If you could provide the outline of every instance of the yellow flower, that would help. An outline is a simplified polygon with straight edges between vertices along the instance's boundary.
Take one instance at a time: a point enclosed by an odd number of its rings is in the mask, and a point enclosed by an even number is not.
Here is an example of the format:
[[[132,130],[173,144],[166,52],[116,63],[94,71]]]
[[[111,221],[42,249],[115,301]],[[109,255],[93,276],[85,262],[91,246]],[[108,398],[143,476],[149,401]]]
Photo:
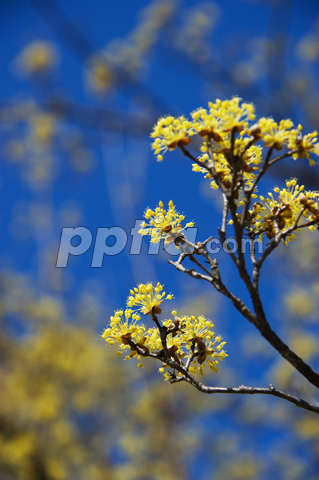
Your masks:
[[[152,145],[152,149],[153,149],[158,161],[163,160],[163,154],[168,150],[172,150],[181,145],[186,145],[190,143],[192,134],[194,135],[191,122],[182,116],[176,118],[172,116],[167,116],[159,119],[150,136],[155,139]]]
[[[204,137],[217,143],[222,142],[225,137],[225,132],[223,131],[220,118],[216,117],[215,112],[210,110],[208,111],[203,108],[199,108],[191,114],[193,121],[193,125],[194,129],[199,136]]]
[[[30,117],[30,125],[31,133],[35,141],[41,144],[48,144],[53,139],[55,131],[56,123],[56,118],[52,114],[46,113],[38,113]]]
[[[227,139],[227,134],[233,130],[239,132],[243,130],[243,128],[248,127],[248,120],[254,120],[255,117],[253,104],[242,103],[240,106],[241,99],[237,97],[232,98],[234,99],[222,101],[218,99],[214,102],[209,102],[209,110],[202,108],[197,109],[192,113],[193,123],[193,128],[200,136],[212,139],[217,143],[221,142]]]
[[[147,209],[144,215],[146,222],[142,222],[139,232],[142,235],[151,235],[151,243],[158,243],[162,238],[165,239],[165,243],[169,243],[178,237],[185,228],[194,226],[194,222],[188,222],[183,229],[180,222],[185,219],[184,215],[180,215],[175,209],[173,201],[170,201],[168,210],[165,210],[162,202],[160,201],[158,206],[155,210]]]
[[[251,227],[254,231],[263,233],[266,232],[267,237],[271,239],[276,235],[277,231],[283,232],[294,226],[300,214],[309,222],[319,219],[318,200],[319,192],[305,191],[303,185],[299,186],[296,179],[286,180],[286,188],[279,189],[277,186],[274,191],[277,195],[277,199],[270,191],[267,198],[260,196],[260,201],[255,203],[250,213],[250,219]],[[290,240],[296,237],[292,234],[287,238]]]
[[[18,60],[21,67],[25,72],[29,74],[33,74],[45,72],[49,70],[54,67],[57,61],[58,55],[56,48],[52,43],[44,41],[34,41],[25,47],[21,53]]]
[[[301,158],[301,159],[308,158],[311,166],[315,165],[314,160],[310,158],[310,153],[313,153],[319,156],[319,143],[317,142],[318,132],[313,130],[313,132],[303,136],[302,133],[302,126],[299,124],[298,128],[291,131],[289,138],[288,148],[292,150],[296,150],[298,152],[292,155],[294,159]]]
[[[111,87],[113,83],[114,79],[113,77],[113,73],[110,68],[106,61],[103,57],[95,56],[90,59],[88,74],[88,82],[91,89],[99,93],[104,93],[108,91]]]
[[[168,337],[167,345],[172,353],[172,357],[179,362],[184,359],[184,362],[191,355],[195,355],[190,366],[190,372],[194,374],[198,371],[202,373],[205,363],[214,371],[218,371],[219,362],[225,359],[227,355],[223,348],[226,342],[223,342],[220,335],[216,336],[213,330],[214,324],[210,321],[200,314],[198,317],[185,315],[180,318],[177,315],[176,311],[174,311],[175,317],[174,321],[168,320],[163,322],[167,329],[171,332]],[[165,369],[170,367],[164,364],[161,371],[164,375]]]
[[[135,324],[141,318],[137,313],[133,313],[133,310],[127,309],[125,311],[121,310],[116,311],[110,319],[110,326],[103,331],[102,337],[105,341],[111,345],[116,342],[121,343],[125,345],[128,344],[129,339],[134,338],[138,335],[143,335],[145,332],[145,326],[141,324]]]
[[[158,306],[165,300],[171,300],[174,296],[170,294],[166,295],[166,292],[162,292],[163,286],[158,282],[155,287],[150,283],[144,284],[140,284],[136,287],[130,291],[130,295],[127,300],[127,304],[130,308],[134,307],[138,307],[141,312],[146,315],[153,313],[157,314],[161,313],[161,308]]]
[[[288,119],[281,120],[279,124],[271,118],[263,118],[265,117],[259,119],[258,123],[258,127],[260,131],[259,136],[263,138],[265,147],[273,147],[278,150],[282,150],[283,146],[288,144],[289,138],[291,134],[291,130],[293,126],[293,122]]]
[[[235,139],[234,146],[234,156],[238,158],[238,180],[241,176],[247,186],[251,186],[256,176],[256,171],[258,170],[258,166],[262,161],[262,150],[261,146],[251,145],[247,150],[246,147],[249,142],[249,138],[242,135]],[[227,152],[230,148],[230,136],[227,141],[222,143],[225,145],[224,151],[219,152],[217,151],[214,152],[213,161],[214,168],[220,179],[226,188],[231,188],[233,176],[231,166],[227,157]],[[196,164],[192,164],[193,171],[197,172],[201,172],[205,174],[205,178],[212,179],[210,184],[213,189],[218,189],[218,185],[210,173],[207,173],[207,169]],[[212,162],[211,161],[208,153],[205,153],[197,159],[204,164]]]
[[[145,326],[139,323],[140,315],[134,312],[131,308],[124,310],[119,310],[111,317],[110,324],[103,332],[102,337],[110,345],[119,344],[118,356],[129,349],[131,352],[124,358],[128,360],[136,356],[139,361],[138,367],[142,367],[141,358],[151,355],[158,355],[162,360],[163,364],[160,371],[166,379],[171,379],[168,370],[171,362],[185,367],[187,361],[190,373],[202,373],[205,363],[214,371],[218,370],[219,362],[228,356],[223,349],[225,344],[220,335],[216,336],[213,330],[214,324],[202,315],[196,316],[186,316],[178,317],[176,310],[172,310],[173,320],[167,319],[162,322],[162,330],[155,326],[146,330]],[[146,315],[152,312],[156,314],[162,313],[159,305],[166,299],[170,299],[174,297],[163,292],[163,286],[159,283],[154,287],[150,282],[146,285],[142,284],[131,290],[127,301],[128,307],[137,307]],[[165,343],[163,343],[162,332],[166,331]],[[168,357],[162,357],[164,351]]]
[[[116,311],[110,320],[110,325],[106,328],[101,336],[110,345],[119,344],[119,349],[117,353],[120,356],[125,351],[130,350],[130,354],[126,358],[127,360],[136,357],[140,360],[141,355],[146,356],[149,351],[148,343],[150,338],[154,335],[153,329],[146,330],[145,326],[139,323],[140,317],[137,313],[135,313],[130,309],[126,309],[125,311],[121,310]]]

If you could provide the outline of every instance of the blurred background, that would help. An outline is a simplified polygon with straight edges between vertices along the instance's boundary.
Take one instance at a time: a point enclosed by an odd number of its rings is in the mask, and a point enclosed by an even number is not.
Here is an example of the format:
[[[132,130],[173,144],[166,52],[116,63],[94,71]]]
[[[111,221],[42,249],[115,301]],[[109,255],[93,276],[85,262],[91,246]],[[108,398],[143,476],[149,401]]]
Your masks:
[[[203,314],[214,320],[216,330],[227,342],[228,357],[218,373],[205,376],[206,384],[227,386],[271,384],[314,402],[316,392],[273,351],[248,322],[206,285],[182,275],[166,262],[170,256],[161,250],[159,255],[148,255],[148,242],[144,241],[141,255],[130,255],[130,231],[146,208],[172,199],[181,213],[198,227],[198,241],[216,235],[221,216],[221,199],[202,176],[192,173],[190,164],[176,150],[157,163],[150,149],[150,131],[160,115],[183,115],[218,98],[237,96],[256,105],[257,115],[292,119],[296,125],[302,123],[306,132],[319,128],[319,14],[316,0],[233,0],[223,1],[160,0],[152,1],[2,0],[0,10],[1,51],[0,108],[1,201],[0,340],[0,480],[205,480],[276,479],[291,480],[318,479],[319,422],[314,415],[276,398],[205,396],[185,385],[167,385],[151,360],[138,370],[134,359],[127,363],[99,338],[113,311],[124,306],[130,288],[141,282],[161,282],[175,297],[174,304],[180,313]],[[318,236],[304,233],[286,249],[280,246],[265,266],[262,279],[263,297],[271,325],[296,352],[318,370]],[[91,248],[83,256],[70,256],[68,268],[55,268],[62,227],[86,226],[94,234]],[[104,257],[103,268],[90,268],[97,228],[119,226],[128,232],[129,244],[119,255]],[[265,192],[295,175],[309,189],[318,189],[318,167],[299,161],[279,164],[264,183]],[[218,256],[224,281],[239,295],[249,301],[225,253]]]

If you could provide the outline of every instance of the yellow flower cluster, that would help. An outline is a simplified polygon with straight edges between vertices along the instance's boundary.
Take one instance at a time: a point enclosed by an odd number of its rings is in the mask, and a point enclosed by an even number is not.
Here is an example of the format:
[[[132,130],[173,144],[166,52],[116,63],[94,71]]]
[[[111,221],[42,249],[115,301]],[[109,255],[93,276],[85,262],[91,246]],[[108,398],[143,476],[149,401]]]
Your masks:
[[[46,72],[53,68],[57,62],[58,57],[58,53],[56,47],[52,43],[44,41],[34,41],[26,46],[21,53],[18,59],[18,63],[21,68],[25,73],[30,74],[34,74]]]
[[[53,114],[43,113],[36,113],[30,117],[30,128],[32,139],[36,142],[40,144],[47,144],[52,141],[55,133],[56,125],[56,119]]]
[[[235,97],[230,100],[210,102],[207,109],[201,107],[191,113],[191,122],[184,117],[175,118],[171,116],[160,118],[155,126],[151,135],[154,140],[152,145],[158,160],[162,160],[165,152],[179,147],[183,148],[190,143],[192,136],[197,135],[203,139],[201,150],[203,154],[198,158],[198,162],[203,162],[203,168],[197,164],[193,164],[193,171],[205,173],[206,177],[212,180],[211,184],[212,188],[217,189],[217,184],[205,167],[205,163],[214,168],[214,171],[226,188],[230,188],[236,175],[236,185],[245,186],[251,186],[263,161],[262,154],[262,146],[255,145],[259,142],[263,142],[263,147],[280,151],[285,148],[288,155],[294,159],[301,158],[308,158],[311,166],[316,162],[309,156],[313,154],[319,156],[319,144],[316,131],[302,136],[302,127],[294,128],[293,122],[289,119],[283,119],[278,123],[271,118],[260,118],[257,123],[251,124],[255,119],[254,105],[249,103],[243,103],[240,98]]]
[[[101,56],[93,56],[90,60],[88,68],[88,84],[90,88],[94,91],[98,93],[104,93],[110,89],[114,82],[113,73],[106,59]]]
[[[184,215],[179,214],[175,209],[173,201],[171,200],[168,206],[168,210],[164,209],[163,202],[160,201],[158,206],[153,210],[149,208],[145,211],[144,217],[147,222],[142,222],[139,232],[142,235],[151,235],[151,243],[158,243],[163,237],[165,243],[169,243],[177,238],[181,236],[181,232],[186,228],[195,226],[193,222],[188,222],[183,228],[180,223],[185,219]]]
[[[111,345],[117,342],[122,344],[122,340],[124,336],[132,335],[134,339],[136,334],[139,335],[144,334],[145,330],[144,324],[137,327],[136,322],[140,320],[140,316],[129,309],[126,309],[124,313],[123,310],[119,310],[114,313],[114,316],[111,316],[110,323],[110,327],[105,329],[102,335],[102,339],[103,338]]]
[[[262,147],[254,145],[248,146],[249,138],[241,135],[234,141],[234,154],[238,160],[238,178],[242,178],[246,186],[251,186],[256,176],[259,166],[262,161]],[[230,189],[232,182],[232,169],[225,153],[227,146],[226,146],[223,152],[215,151],[214,156],[214,168],[224,186]],[[207,169],[197,164],[192,164],[193,171],[205,174],[205,178],[212,179],[211,186],[214,189],[218,189],[218,185],[210,173],[207,172]],[[208,153],[205,153],[199,157],[199,161],[205,164],[209,164],[210,158]]]
[[[222,101],[217,99],[215,103],[209,102],[209,109],[199,108],[191,113],[192,121],[187,120],[184,116],[177,117],[169,116],[160,118],[154,128],[151,137],[155,139],[152,146],[159,161],[163,159],[163,154],[168,150],[173,150],[177,147],[189,144],[193,135],[197,134],[205,139],[205,142],[209,141],[220,142],[229,142],[231,130],[239,132],[248,127],[248,120],[253,120],[255,117],[253,104],[241,103],[241,98],[235,97],[233,99]]]
[[[286,146],[291,153],[293,159],[301,159],[308,158],[311,166],[315,164],[314,160],[310,158],[310,154],[313,153],[319,157],[318,131],[314,131],[306,135],[302,136],[302,126],[299,124],[297,129],[293,127],[293,122],[289,119],[280,120],[279,124],[271,118],[262,118],[257,122],[259,123],[251,128],[250,133],[257,139],[264,139],[264,147],[271,147],[277,150],[281,150]]]
[[[220,142],[226,139],[226,135],[234,129],[238,133],[249,126],[248,120],[254,120],[255,117],[253,104],[244,103],[240,104],[241,99],[237,97],[232,98],[234,99],[222,101],[218,99],[214,102],[208,102],[209,109],[200,108],[191,113],[193,120],[192,127],[198,135],[214,140],[216,142]]]
[[[136,287],[130,291],[130,295],[127,300],[127,304],[129,308],[136,307],[144,314],[148,315],[152,313],[158,314],[161,313],[161,309],[159,306],[164,299],[171,300],[174,296],[170,294],[166,295],[166,292],[162,292],[163,286],[158,282],[155,288],[152,283],[144,284],[140,284]]]
[[[296,179],[286,180],[286,188],[280,189],[277,187],[273,189],[276,194],[276,199],[272,192],[269,192],[267,198],[260,196],[260,201],[256,202],[250,212],[250,227],[257,233],[261,234],[266,233],[267,237],[271,239],[278,233],[284,233],[296,224],[297,220],[302,218],[308,222],[319,221],[319,206],[318,204],[319,192],[305,191],[303,185],[299,186]],[[310,225],[309,229],[315,229],[317,225]],[[291,235],[287,238],[290,240],[296,236]]]
[[[291,134],[291,130],[293,126],[293,122],[288,119],[280,120],[279,124],[271,118],[261,118],[258,123],[259,131],[257,135],[263,138],[265,147],[273,147],[278,150],[282,150],[283,146],[288,144],[289,138]]]
[[[223,349],[225,344],[219,335],[215,336],[213,323],[201,315],[197,317],[186,315],[178,318],[176,310],[172,311],[173,320],[169,319],[162,321],[162,333],[157,326],[147,329],[140,321],[141,316],[132,309],[135,307],[146,315],[150,313],[157,315],[161,313],[160,305],[163,300],[174,298],[163,291],[163,286],[159,283],[154,287],[151,283],[139,285],[130,291],[130,295],[127,300],[128,307],[125,311],[119,310],[111,317],[109,326],[103,331],[102,338],[110,345],[119,344],[118,356],[130,349],[129,355],[125,359],[130,359],[137,356],[139,362],[137,366],[141,367],[141,356],[158,355],[164,364],[159,370],[166,378],[170,378],[169,370],[171,361],[185,367],[187,361],[189,373],[203,372],[205,362],[213,371],[218,372],[219,362],[228,356]],[[160,356],[166,349],[168,357]],[[163,330],[165,334],[165,344],[163,344]]]
[[[311,166],[315,165],[314,159],[310,158],[310,153],[314,153],[315,155],[319,156],[318,132],[316,131],[303,136],[302,133],[302,126],[298,124],[298,129],[293,130],[289,137],[289,141],[288,148],[297,152],[292,155],[294,159],[301,158],[301,159],[308,158]]]
[[[219,361],[223,360],[228,356],[223,349],[226,342],[223,342],[220,335],[216,336],[213,330],[214,324],[203,316],[189,316],[185,315],[179,318],[176,311],[173,311],[174,321],[168,319],[162,323],[172,332],[172,337],[169,338],[168,347],[174,351],[175,355],[179,361],[192,355],[193,359],[191,361],[189,369],[190,373],[195,373],[199,370],[202,375],[205,361],[213,371],[218,372]],[[165,363],[159,371],[165,375],[167,374],[168,365]]]
[[[172,116],[167,116],[159,119],[150,136],[155,139],[151,147],[155,150],[155,155],[157,155],[157,160],[159,161],[163,160],[163,154],[168,150],[174,150],[177,146],[190,144],[190,136],[194,135],[191,122],[183,116],[176,118]]]
[[[102,337],[109,345],[113,345],[116,343],[120,344],[120,349],[117,354],[119,355],[126,350],[130,350],[130,354],[125,358],[129,359],[138,355],[137,346],[143,352],[148,353],[148,349],[145,345],[148,341],[152,333],[152,329],[146,330],[146,328],[143,324],[137,323],[140,319],[140,316],[131,309],[126,309],[125,311],[119,310],[115,312],[114,316],[111,316],[110,322],[110,326],[104,330]],[[140,355],[138,357],[140,360]]]

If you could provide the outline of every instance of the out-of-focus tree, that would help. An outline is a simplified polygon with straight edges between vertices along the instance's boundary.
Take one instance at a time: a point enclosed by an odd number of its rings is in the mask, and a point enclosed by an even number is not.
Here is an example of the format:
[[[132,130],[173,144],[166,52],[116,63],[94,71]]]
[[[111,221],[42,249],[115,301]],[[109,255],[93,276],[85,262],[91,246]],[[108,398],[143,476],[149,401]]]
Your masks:
[[[140,370],[127,367],[121,358],[117,359],[96,335],[95,323],[99,320],[100,309],[96,298],[84,298],[71,309],[55,296],[36,298],[29,278],[7,272],[1,276],[1,334],[0,475],[5,480],[17,480],[124,479],[129,477],[138,480],[144,478],[159,480],[163,478],[178,479],[206,478],[209,471],[219,479],[269,478],[273,471],[279,472],[283,479],[317,478],[315,465],[304,463],[304,454],[317,455],[318,429],[311,414],[302,415],[293,407],[284,409],[280,401],[270,408],[269,402],[240,402],[229,399],[199,397],[192,389],[180,385],[173,388],[156,377],[152,366],[141,377]],[[285,438],[283,455],[278,455],[277,443],[268,446],[269,463],[248,438],[263,432],[278,432]],[[222,374],[231,381],[237,374],[226,369]]]
[[[183,478],[187,478],[184,461],[190,447],[195,453],[200,446],[196,441],[197,433],[188,429],[186,420],[195,399],[191,392],[185,391],[176,396],[155,381],[148,387],[134,369],[126,372],[122,361],[110,357],[110,353],[96,334],[96,323],[100,314],[97,299],[88,297],[82,299],[73,312],[59,298],[51,296],[35,297],[29,278],[8,273],[1,275],[1,365],[0,369],[1,389],[0,412],[0,476],[5,480],[119,479],[130,478],[178,479],[184,470]],[[140,383],[138,396],[134,392],[133,385]],[[76,322],[69,317],[77,315]]]

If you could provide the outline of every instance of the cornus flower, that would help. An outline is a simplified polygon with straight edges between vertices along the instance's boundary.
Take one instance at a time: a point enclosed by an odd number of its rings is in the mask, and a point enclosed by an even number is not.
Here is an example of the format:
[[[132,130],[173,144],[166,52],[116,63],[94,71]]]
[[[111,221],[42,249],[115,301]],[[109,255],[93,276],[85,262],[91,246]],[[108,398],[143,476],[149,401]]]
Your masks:
[[[213,371],[217,371],[218,369],[219,360],[223,360],[227,355],[223,348],[226,343],[225,341],[224,343],[219,335],[215,337],[215,334],[213,330],[214,325],[211,321],[200,315],[199,317],[191,316],[183,316],[181,320],[183,324],[183,329],[182,336],[183,340],[186,344],[186,348],[190,350],[195,347],[195,352],[197,348],[198,355],[195,358],[193,365],[193,369],[200,369],[201,372],[205,361]]]
[[[209,140],[212,139],[217,143],[221,142],[227,139],[227,134],[233,130],[240,132],[243,128],[248,126],[248,120],[253,120],[255,117],[253,104],[241,103],[241,98],[235,97],[233,99],[222,101],[217,99],[215,103],[209,102],[209,110],[202,108],[197,109],[191,114],[193,119],[193,128],[200,136],[205,137]]]
[[[213,323],[200,314],[198,317],[185,315],[178,318],[176,310],[172,311],[173,320],[168,319],[161,322],[156,318],[152,328],[146,329],[144,325],[140,323],[140,315],[134,312],[132,308],[128,308],[124,311],[118,309],[111,318],[109,326],[103,331],[102,338],[110,345],[118,344],[119,350],[117,355],[130,351],[126,359],[137,357],[139,361],[138,366],[141,367],[141,357],[154,356],[163,362],[160,371],[168,380],[172,374],[168,370],[173,368],[178,375],[182,374],[177,367],[186,368],[190,373],[202,372],[206,363],[214,372],[218,371],[219,362],[228,356],[223,349],[225,344],[219,335],[215,336]],[[127,300],[128,307],[136,307],[146,315],[152,313],[158,315],[162,312],[159,305],[165,300],[174,298],[171,294],[167,295],[163,291],[163,287],[159,282],[155,287],[150,283],[145,285],[141,284],[130,291],[130,295]]]
[[[58,53],[55,46],[49,42],[43,41],[36,41],[29,44],[24,48],[18,59],[19,64],[26,74],[33,74],[46,72],[53,68],[57,62],[58,58]]]
[[[250,138],[240,136],[239,138],[235,139],[234,146],[234,154],[237,164],[237,179],[244,181],[245,185],[251,186],[255,178],[258,167],[262,160],[262,149],[260,146],[252,145],[246,149]],[[221,153],[215,152],[213,156],[213,166],[221,181],[226,188],[231,188],[233,177],[233,169],[227,157],[227,150],[229,151],[230,145],[230,139],[229,141],[228,149],[225,148],[225,151]],[[193,171],[200,172],[205,174],[205,178],[212,179],[210,184],[212,189],[218,189],[218,185],[206,168],[202,167],[197,164],[192,164]],[[204,164],[211,163],[210,157],[208,153],[205,153],[197,159]]]
[[[153,210],[148,208],[144,215],[146,222],[142,222],[139,232],[142,235],[151,235],[151,243],[158,243],[163,237],[165,243],[169,243],[181,236],[181,232],[186,228],[195,226],[193,222],[189,222],[182,228],[181,223],[186,217],[176,212],[173,201],[170,201],[168,210],[164,209],[164,204],[160,201],[158,206]]]
[[[281,150],[285,144],[287,145],[291,134],[291,130],[293,126],[293,122],[288,119],[280,120],[279,124],[271,118],[261,118],[258,122],[259,137],[263,138],[265,147],[273,147],[277,150]]]
[[[221,119],[221,121],[223,132],[229,132],[235,129],[235,131],[240,132],[244,127],[248,127],[248,120],[255,120],[254,108],[254,104],[244,103],[240,104],[241,100],[239,97],[235,97],[230,100],[222,101],[218,99],[215,103],[209,102],[210,111],[215,113],[215,115]]]
[[[256,202],[253,206],[253,210],[250,211],[250,224],[254,231],[263,233],[266,232],[267,237],[271,239],[279,232],[283,232],[296,225],[298,221],[299,217],[306,219],[308,223],[319,219],[318,200],[319,192],[305,191],[303,185],[299,186],[296,179],[286,180],[286,188],[280,189],[277,187],[273,190],[277,194],[277,198],[269,191],[267,199],[260,195],[260,202]],[[288,238],[289,241],[296,236],[291,234]],[[311,229],[317,228],[312,225],[308,227]]]
[[[179,334],[171,334],[169,333],[166,338],[166,346],[170,357],[174,360],[179,364],[181,364],[181,360],[185,357],[185,352],[183,349],[183,342]],[[153,332],[150,338],[149,343],[151,345],[152,351],[156,352],[161,351],[163,347],[160,336],[157,329],[153,329]],[[166,321],[163,321],[163,325],[166,326],[171,324],[170,320]],[[169,368],[168,364],[166,368]]]
[[[155,328],[146,330],[145,326],[139,323],[140,317],[138,314],[129,309],[116,311],[110,320],[110,326],[103,331],[102,338],[110,345],[119,344],[119,349],[116,355],[120,356],[124,352],[130,351],[129,355],[126,355],[125,359],[128,360],[136,356],[139,361],[138,367],[142,367],[141,356],[146,357],[149,352],[149,339],[156,334]]]
[[[199,370],[202,374],[205,363],[214,371],[218,371],[219,362],[225,359],[227,355],[223,348],[225,344],[219,335],[215,337],[215,334],[213,330],[214,324],[203,316],[183,316],[179,318],[176,311],[172,311],[175,317],[174,321],[168,320],[163,322],[169,332],[168,343],[174,354],[174,358],[180,361],[191,356],[190,372],[195,373]],[[160,371],[165,374],[165,368],[170,368],[165,363]]]
[[[152,149],[154,149],[158,161],[163,160],[163,154],[168,150],[174,150],[177,146],[186,145],[190,143],[191,139],[190,137],[194,134],[191,122],[182,116],[176,118],[172,116],[167,116],[159,119],[150,136],[155,139],[152,145]]]
[[[203,108],[199,108],[191,113],[193,120],[193,127],[197,134],[202,137],[205,137],[209,140],[214,140],[215,143],[222,142],[225,137],[225,134],[222,129],[220,118],[216,118],[215,113],[207,110]]]
[[[55,130],[56,120],[54,116],[50,114],[43,114],[39,113],[34,115],[30,117],[30,126],[31,134],[35,141],[41,144],[47,144],[52,141],[54,136]]]
[[[292,156],[294,159],[301,158],[301,159],[308,158],[311,166],[315,165],[315,161],[309,157],[312,152],[319,156],[319,143],[317,142],[318,132],[316,131],[303,136],[302,133],[302,127],[300,124],[297,129],[291,131],[289,138],[288,148],[291,150],[296,151]]]
[[[137,323],[140,319],[140,315],[134,312],[130,309],[126,309],[125,311],[121,310],[116,311],[110,320],[110,326],[103,331],[102,337],[110,346],[117,342],[124,345],[129,345],[129,342],[134,339],[143,337],[146,331],[144,325]]]
[[[158,306],[165,300],[171,300],[174,296],[171,294],[166,295],[166,292],[162,292],[163,286],[158,282],[155,287],[150,283],[144,284],[140,284],[136,287],[130,291],[130,295],[127,300],[127,304],[129,308],[136,307],[144,314],[147,315],[152,313],[159,314],[161,313],[161,308]]]

